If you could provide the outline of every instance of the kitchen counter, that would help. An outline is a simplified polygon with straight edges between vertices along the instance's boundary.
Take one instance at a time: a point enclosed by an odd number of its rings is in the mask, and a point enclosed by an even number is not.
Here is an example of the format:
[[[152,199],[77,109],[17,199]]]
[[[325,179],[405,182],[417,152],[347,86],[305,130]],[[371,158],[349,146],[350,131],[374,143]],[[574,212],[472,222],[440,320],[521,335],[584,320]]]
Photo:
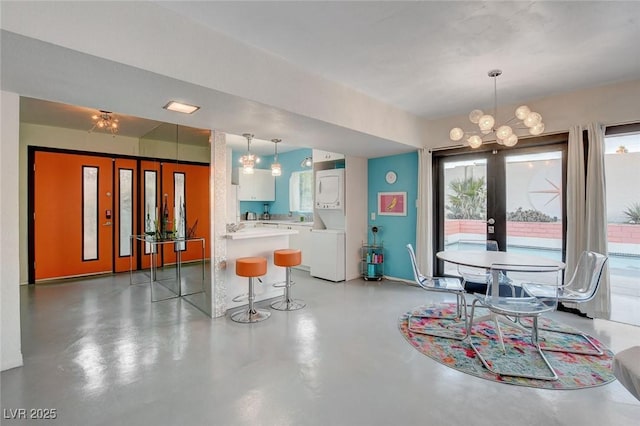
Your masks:
[[[272,284],[285,282],[285,268],[273,265],[273,254],[274,250],[290,248],[290,237],[297,236],[298,230],[281,229],[268,227],[246,227],[236,232],[226,234],[227,242],[227,258],[225,275],[226,289],[226,309],[232,309],[249,303],[245,298],[237,302],[231,300],[237,296],[246,294],[248,289],[248,278],[237,276],[235,272],[235,263],[237,258],[258,256],[267,258],[267,274],[261,277],[261,281],[254,281],[255,302],[282,296],[283,288],[274,288]]]
[[[225,238],[234,240],[238,240],[260,238],[266,238],[287,235],[296,234],[299,232],[295,230],[281,229],[272,228],[256,227],[250,228],[244,228],[236,232],[230,233],[225,234]]]
[[[244,220],[240,222],[246,226],[250,226],[253,225],[259,227],[265,224],[267,225],[272,224],[277,225],[281,224],[286,225],[292,225],[307,226],[312,227],[315,222],[309,221],[302,221],[304,222],[293,220],[258,220],[252,221],[254,220],[248,221]]]

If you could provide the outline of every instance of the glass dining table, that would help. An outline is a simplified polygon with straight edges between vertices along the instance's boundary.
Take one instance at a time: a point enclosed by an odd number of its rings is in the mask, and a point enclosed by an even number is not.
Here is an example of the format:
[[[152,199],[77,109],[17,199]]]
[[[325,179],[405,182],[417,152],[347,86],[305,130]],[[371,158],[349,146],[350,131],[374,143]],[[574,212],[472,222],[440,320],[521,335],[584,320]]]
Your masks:
[[[488,271],[492,270],[493,275],[491,280],[490,295],[492,297],[498,298],[500,284],[499,273],[497,269],[491,270],[493,265],[507,265],[515,267],[537,267],[544,268],[555,267],[562,271],[566,266],[564,263],[544,257],[526,254],[501,251],[471,250],[446,250],[435,253],[437,258],[445,262],[449,262],[453,264],[484,269]],[[499,321],[526,331],[528,331],[520,325],[500,316],[491,313],[475,320],[478,322],[489,319],[495,322]]]
[[[458,265],[484,269],[488,271],[495,264],[519,267],[556,267],[562,270],[567,266],[562,262],[539,256],[501,251],[471,250],[446,250],[436,253],[436,257],[445,262],[449,262]],[[495,275],[492,279],[491,291],[490,295],[497,298],[499,294],[499,280]]]

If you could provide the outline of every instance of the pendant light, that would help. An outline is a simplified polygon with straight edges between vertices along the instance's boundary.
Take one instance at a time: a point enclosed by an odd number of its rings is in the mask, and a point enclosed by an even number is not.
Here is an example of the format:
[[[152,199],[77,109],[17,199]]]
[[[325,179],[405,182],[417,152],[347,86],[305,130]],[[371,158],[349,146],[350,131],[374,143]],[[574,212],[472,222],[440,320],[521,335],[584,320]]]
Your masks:
[[[517,144],[518,140],[517,130],[526,129],[530,135],[541,135],[544,131],[544,126],[541,115],[539,113],[531,111],[529,107],[525,105],[519,106],[515,111],[515,116],[503,124],[497,125],[497,79],[503,72],[496,69],[488,72],[488,76],[494,79],[494,115],[486,114],[481,110],[477,109],[472,111],[469,115],[469,120],[474,124],[478,124],[478,130],[467,132],[458,127],[451,129],[450,134],[450,139],[454,141],[464,140],[469,147],[474,148],[479,148],[487,138],[495,139],[498,144],[511,147]]]
[[[271,172],[272,176],[281,176],[282,172],[282,169],[280,164],[278,161],[278,157],[277,144],[282,141],[280,140],[282,139],[272,139],[271,141],[273,142],[275,146],[275,150],[274,161],[271,165]]]
[[[250,153],[250,147],[251,141],[254,135],[249,133],[244,133],[243,135],[247,140],[247,153],[241,157],[240,161],[242,164],[242,170],[243,174],[254,174],[254,169],[256,162],[256,156]]]

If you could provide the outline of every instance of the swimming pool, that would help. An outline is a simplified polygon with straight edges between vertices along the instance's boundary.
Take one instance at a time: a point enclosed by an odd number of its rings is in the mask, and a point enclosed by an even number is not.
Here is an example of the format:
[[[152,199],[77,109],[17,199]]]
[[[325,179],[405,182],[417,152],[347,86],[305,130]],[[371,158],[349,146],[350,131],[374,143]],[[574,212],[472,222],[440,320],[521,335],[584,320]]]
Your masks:
[[[609,269],[611,274],[626,276],[636,276],[640,271],[640,256],[628,255],[623,255],[614,253],[609,255]],[[535,255],[548,258],[562,262],[562,252],[558,249],[550,249],[535,247],[531,247],[512,245],[507,245],[507,251],[517,253]],[[446,250],[465,250],[484,249],[484,244],[481,243],[459,242],[444,245]]]

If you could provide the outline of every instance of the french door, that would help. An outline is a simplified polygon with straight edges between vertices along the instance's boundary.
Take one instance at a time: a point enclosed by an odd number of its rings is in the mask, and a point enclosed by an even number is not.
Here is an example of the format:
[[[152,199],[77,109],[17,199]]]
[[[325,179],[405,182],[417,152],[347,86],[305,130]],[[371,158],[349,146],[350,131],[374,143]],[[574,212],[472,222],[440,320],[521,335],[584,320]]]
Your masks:
[[[486,240],[497,241],[499,250],[530,253],[559,260],[564,258],[565,215],[564,210],[566,171],[566,136],[536,138],[536,143],[522,143],[514,148],[495,147],[481,151],[461,150],[434,153],[434,198],[436,210],[434,216],[435,252],[445,250],[487,249]],[[436,274],[458,274],[454,266],[438,261],[436,265]]]

